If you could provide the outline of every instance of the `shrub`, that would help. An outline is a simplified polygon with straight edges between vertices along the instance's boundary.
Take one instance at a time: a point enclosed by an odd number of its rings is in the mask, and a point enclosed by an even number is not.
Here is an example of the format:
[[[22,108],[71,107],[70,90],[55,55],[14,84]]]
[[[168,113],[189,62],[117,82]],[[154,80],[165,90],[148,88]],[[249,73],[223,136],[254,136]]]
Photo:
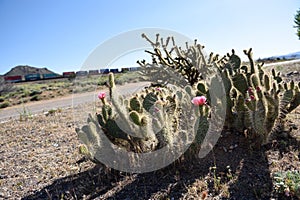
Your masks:
[[[34,90],[30,92],[29,95],[30,96],[32,97],[33,96],[37,95],[42,94],[42,91],[38,90]]]
[[[0,103],[0,108],[5,108],[9,106],[11,104],[7,101],[3,101],[5,102]]]
[[[40,96],[39,95],[35,95],[31,97],[30,100],[31,101],[39,101],[40,100]]]

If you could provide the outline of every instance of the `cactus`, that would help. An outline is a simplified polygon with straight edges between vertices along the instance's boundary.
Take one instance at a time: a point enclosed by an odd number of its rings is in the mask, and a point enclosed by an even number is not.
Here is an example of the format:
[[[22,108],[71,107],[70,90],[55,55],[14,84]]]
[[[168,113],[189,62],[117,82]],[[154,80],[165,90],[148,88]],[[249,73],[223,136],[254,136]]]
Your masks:
[[[173,37],[167,38],[166,42],[157,35],[156,42],[150,40],[145,34],[141,35],[153,46],[153,51],[145,51],[152,55],[152,63],[148,63],[144,60],[138,62],[142,68],[141,73],[145,80],[150,80],[152,85],[137,93],[125,98],[119,95],[115,85],[113,73],[109,73],[109,89],[111,105],[105,99],[101,99],[103,104],[101,112],[88,117],[88,125],[76,130],[86,148],[82,152],[95,162],[99,161],[96,156],[99,147],[107,145],[108,151],[113,151],[112,145],[106,144],[105,136],[115,145],[137,153],[145,153],[155,151],[169,145],[172,150],[183,148],[178,145],[178,138],[186,143],[192,143],[192,149],[198,149],[210,130],[213,120],[218,120],[222,114],[222,109],[226,109],[225,127],[246,133],[257,148],[266,143],[271,136],[278,131],[283,124],[287,114],[299,106],[300,102],[300,83],[291,82],[285,83],[280,74],[273,69],[269,75],[263,69],[263,65],[256,64],[252,57],[252,49],[244,51],[249,60],[249,65],[244,65],[234,50],[229,54],[220,58],[212,53],[207,57],[203,51],[204,47],[196,42],[184,50],[176,45]],[[207,104],[194,111],[190,100],[196,96],[206,96]],[[168,51],[168,44],[172,42],[172,47]],[[174,90],[170,85],[177,85]],[[189,133],[194,131],[196,135]],[[215,117],[213,112],[217,113]]]
[[[130,109],[136,111],[140,113],[142,112],[142,106],[138,98],[139,97],[134,96],[136,97],[131,98],[129,101]]]
[[[226,114],[225,127],[235,129],[242,132],[246,130],[253,140],[257,139],[260,144],[267,142],[270,135],[276,131],[280,125],[282,125],[287,114],[299,106],[300,97],[299,92],[299,86],[293,82],[283,84],[283,80],[280,74],[273,69],[270,74],[265,73],[263,69],[263,64],[255,64],[252,55],[252,49],[244,50],[244,54],[249,58],[249,65],[242,65],[241,59],[236,55],[234,50],[229,54],[219,59],[218,55],[210,54],[209,59],[205,59],[202,46],[195,41],[195,45],[187,46],[187,50],[183,50],[176,46],[174,41],[171,51],[175,49],[175,56],[171,56],[164,43],[156,43],[153,46],[154,52],[146,51],[152,55],[156,62],[150,64],[145,62],[141,65],[142,69],[147,69],[147,66],[154,66],[158,67],[160,62],[164,64],[163,69],[169,72],[176,73],[196,90],[197,95],[206,95],[210,105],[212,90],[216,90],[216,87],[213,89],[207,79],[210,75],[211,66],[216,67],[222,78],[225,92],[227,96],[226,100],[221,102],[226,108]],[[160,50],[160,46],[163,46],[163,51]],[[144,35],[149,42],[151,40]]]
[[[166,146],[170,146],[175,149],[180,149],[180,146],[175,148],[175,145],[179,145],[177,137],[182,138],[186,144],[193,143],[193,138],[192,131],[185,130],[189,133],[185,135],[178,135],[190,124],[194,125],[189,116],[193,105],[190,101],[191,97],[187,91],[192,92],[191,88],[188,87],[184,90],[177,90],[166,87],[149,87],[126,99],[119,96],[113,82],[110,82],[110,89],[111,103],[103,102],[105,103],[102,107],[102,112],[98,113],[95,117],[89,116],[89,124],[84,128],[76,130],[81,139],[90,153],[85,153],[93,160],[100,161],[94,156],[98,153],[93,151],[98,148],[93,147],[102,144],[101,137],[106,136],[113,144],[124,148],[128,151],[132,151],[138,153],[144,152],[145,153],[157,150]],[[98,134],[97,130],[86,127],[94,127],[94,122],[96,127],[100,127],[101,130]],[[114,79],[113,74],[109,74],[110,81]],[[94,140],[99,142],[93,144]],[[102,134],[100,138],[99,134]]]

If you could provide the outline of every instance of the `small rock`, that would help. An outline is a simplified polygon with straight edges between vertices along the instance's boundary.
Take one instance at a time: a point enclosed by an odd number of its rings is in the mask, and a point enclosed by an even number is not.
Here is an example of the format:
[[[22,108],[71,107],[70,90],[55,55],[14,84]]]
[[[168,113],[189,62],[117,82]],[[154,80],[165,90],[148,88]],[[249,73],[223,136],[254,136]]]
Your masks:
[[[53,143],[54,148],[55,147],[58,147],[60,145],[57,143]]]

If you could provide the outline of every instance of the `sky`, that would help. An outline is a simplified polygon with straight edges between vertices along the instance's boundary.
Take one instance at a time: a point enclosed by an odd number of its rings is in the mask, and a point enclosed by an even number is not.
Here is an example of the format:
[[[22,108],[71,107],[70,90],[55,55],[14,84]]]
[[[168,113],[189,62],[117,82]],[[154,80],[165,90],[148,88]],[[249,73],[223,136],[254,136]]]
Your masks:
[[[294,27],[294,16],[300,7],[300,0],[191,0],[184,1],[178,0],[93,0],[0,0],[0,75],[7,72],[13,67],[19,65],[28,65],[38,67],[46,67],[51,70],[60,73],[64,71],[79,71],[91,53],[98,47],[115,37],[134,30],[149,28],[154,28],[170,30],[181,34],[189,38],[196,39],[203,45],[208,53],[213,52],[223,55],[235,48],[237,54],[243,55],[243,49],[253,48],[254,58],[261,58],[285,54],[300,51],[300,41],[296,35],[296,31]],[[119,48],[116,44],[107,49]],[[119,41],[121,47],[126,41]],[[128,60],[124,59],[124,66]],[[155,35],[149,37],[156,38]]]

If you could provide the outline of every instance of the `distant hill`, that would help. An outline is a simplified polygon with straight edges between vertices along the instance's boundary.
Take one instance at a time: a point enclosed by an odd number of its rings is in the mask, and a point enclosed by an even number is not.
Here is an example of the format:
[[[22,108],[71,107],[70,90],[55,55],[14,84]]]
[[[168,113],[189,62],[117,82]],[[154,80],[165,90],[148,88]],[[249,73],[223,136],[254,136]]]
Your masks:
[[[52,71],[45,68],[39,68],[26,65],[20,65],[13,68],[8,72],[3,75],[6,76],[15,76],[20,75],[35,74],[58,74]]]
[[[262,60],[289,60],[296,59],[300,59],[300,51],[298,52],[296,52],[283,55],[274,56],[261,59]]]

